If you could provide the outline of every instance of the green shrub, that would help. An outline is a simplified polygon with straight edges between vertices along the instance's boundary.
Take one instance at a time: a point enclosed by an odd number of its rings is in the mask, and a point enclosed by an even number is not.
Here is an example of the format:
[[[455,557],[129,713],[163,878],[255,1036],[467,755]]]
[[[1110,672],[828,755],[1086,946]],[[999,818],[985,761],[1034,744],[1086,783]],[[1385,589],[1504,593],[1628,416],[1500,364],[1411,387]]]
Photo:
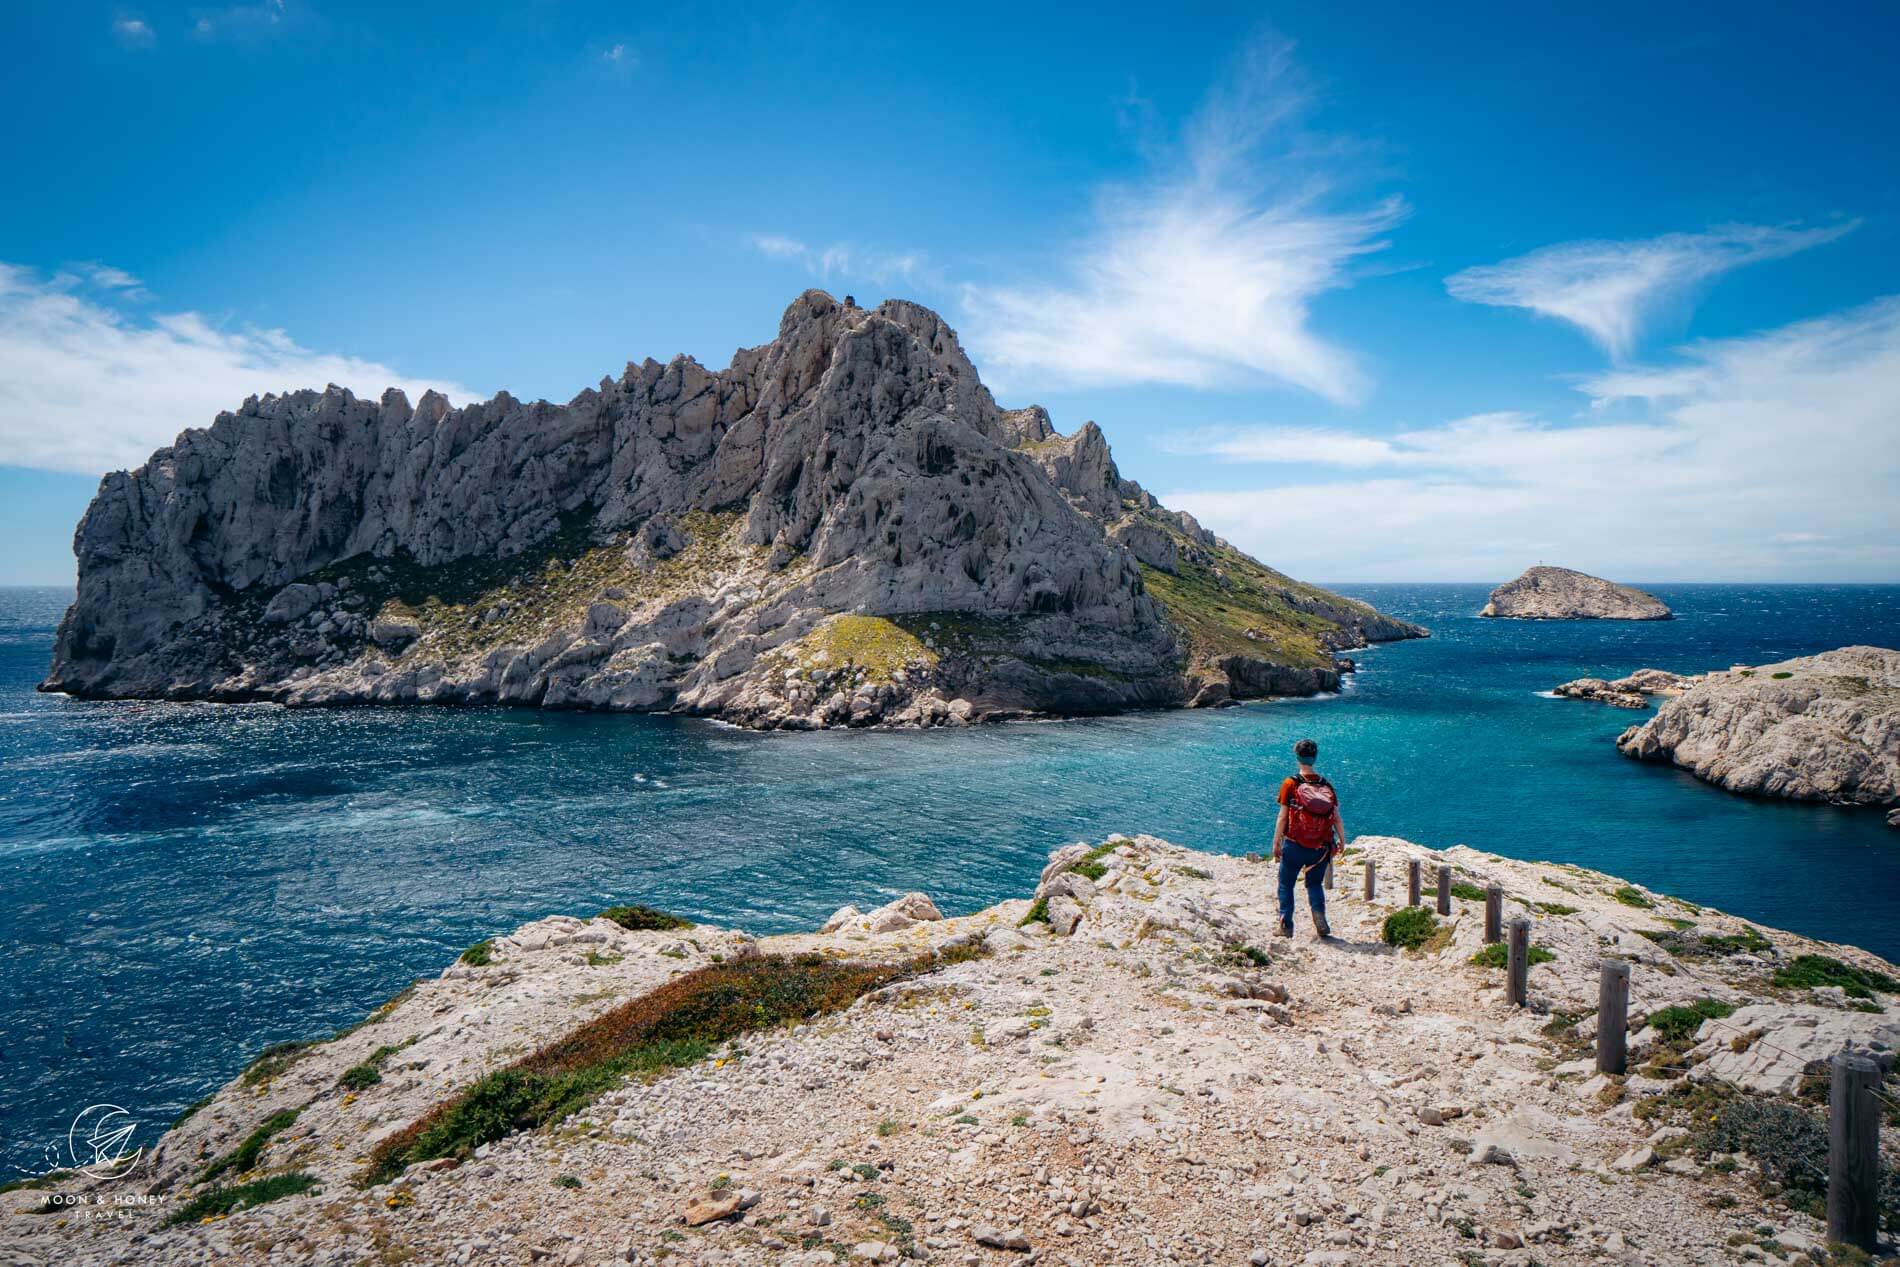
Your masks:
[[[206,1182],[227,1171],[241,1174],[253,1168],[264,1147],[271,1137],[289,1128],[297,1120],[299,1109],[286,1109],[273,1114],[265,1120],[230,1153],[212,1163],[200,1174],[198,1182]]]
[[[1705,1020],[1725,1018],[1735,1012],[1735,1005],[1711,998],[1697,998],[1692,1004],[1666,1007],[1647,1014],[1646,1023],[1655,1028],[1665,1041],[1679,1042],[1692,1036]]]
[[[1048,907],[1048,897],[1040,897],[1035,899],[1028,911],[1019,923],[1019,927],[1025,927],[1033,923],[1049,924]]]
[[[340,1085],[351,1091],[361,1091],[382,1081],[381,1066],[386,1059],[400,1050],[399,1046],[385,1045],[378,1048],[364,1061],[346,1070],[338,1079]]]
[[[1487,944],[1476,954],[1472,956],[1471,963],[1481,966],[1495,968],[1504,968],[1508,966],[1508,948],[1505,942]],[[1555,954],[1543,946],[1533,944],[1528,947],[1527,958],[1529,967],[1556,960]]]
[[[1883,993],[1900,993],[1900,982],[1885,973],[1853,967],[1829,956],[1806,954],[1774,972],[1773,985],[1786,988],[1811,988],[1838,986],[1850,997],[1869,1000],[1876,990]]]
[[[1775,680],[1783,680],[1791,678],[1794,675],[1789,671],[1779,671],[1771,674],[1771,678]]]
[[[316,1179],[307,1173],[297,1172],[276,1175],[234,1187],[220,1187],[201,1194],[172,1213],[167,1222],[171,1225],[186,1224],[256,1206],[281,1197],[309,1193],[317,1187]]]
[[[1437,921],[1433,914],[1424,907],[1406,907],[1386,917],[1381,927],[1381,937],[1386,944],[1408,948],[1417,948],[1429,940],[1437,930]]]
[[[1451,895],[1462,900],[1475,901],[1484,901],[1488,897],[1484,888],[1462,881],[1455,881],[1451,886]]]
[[[467,948],[459,957],[460,963],[471,966],[488,966],[493,960],[493,947],[492,940],[486,939]]]
[[[1654,902],[1633,886],[1623,885],[1612,891],[1611,896],[1618,902],[1628,906],[1644,909],[1653,908]]]
[[[605,918],[630,931],[666,931],[688,929],[695,926],[693,922],[645,905],[635,904],[613,906],[599,912],[596,918]]]
[[[1544,913],[1559,916],[1574,914],[1581,908],[1555,902],[1534,902],[1535,908]]]

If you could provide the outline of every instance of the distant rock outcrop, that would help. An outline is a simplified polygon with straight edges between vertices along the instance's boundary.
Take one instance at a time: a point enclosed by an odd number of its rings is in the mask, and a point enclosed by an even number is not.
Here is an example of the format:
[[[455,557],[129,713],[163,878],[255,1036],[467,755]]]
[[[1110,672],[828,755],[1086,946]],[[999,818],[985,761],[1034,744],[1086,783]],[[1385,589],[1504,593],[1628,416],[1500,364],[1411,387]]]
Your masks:
[[[1659,620],[1672,618],[1670,608],[1645,591],[1565,568],[1540,566],[1529,569],[1516,579],[1494,589],[1480,617],[1563,620],[1588,619],[1631,620]]]
[[[1683,695],[1664,704],[1652,719],[1628,730],[1617,740],[1618,749],[1630,757],[1671,762],[1730,791],[1788,798],[1877,805],[1900,805],[1900,651],[1868,646],[1854,646],[1783,662],[1708,674]]]
[[[498,397],[457,410],[432,391],[414,407],[396,390],[372,403],[336,387],[254,399],[159,451],[139,470],[108,475],[75,535],[80,579],[44,688],[88,696],[268,700],[311,705],[375,702],[493,703],[698,713],[761,727],[947,723],[1025,712],[1072,714],[1334,689],[1334,651],[1424,631],[1265,568],[1120,476],[1094,423],[1062,437],[1041,408],[999,409],[939,316],[900,300],[867,311],[810,290],[786,310],[776,339],[713,373],[687,358],[639,364],[560,405]]]
[[[1590,677],[1576,679],[1557,686],[1552,693],[1559,697],[1592,700],[1630,709],[1647,708],[1650,696],[1678,696],[1700,679],[1699,675],[1682,675],[1655,668],[1643,668],[1621,679],[1613,680]]]

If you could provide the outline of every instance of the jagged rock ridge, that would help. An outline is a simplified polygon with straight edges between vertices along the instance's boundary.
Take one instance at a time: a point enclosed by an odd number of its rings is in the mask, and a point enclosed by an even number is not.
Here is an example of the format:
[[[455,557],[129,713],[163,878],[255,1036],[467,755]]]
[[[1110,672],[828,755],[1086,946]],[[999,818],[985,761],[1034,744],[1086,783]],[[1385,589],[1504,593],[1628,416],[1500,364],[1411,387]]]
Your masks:
[[[1479,616],[1492,618],[1551,619],[1663,620],[1673,617],[1669,608],[1655,597],[1641,590],[1570,569],[1539,565],[1493,590]]]
[[[1041,408],[999,409],[942,319],[918,305],[893,300],[870,312],[810,290],[786,309],[777,338],[712,373],[689,358],[643,363],[560,406],[507,395],[456,410],[433,392],[412,407],[397,390],[372,403],[338,387],[253,399],[154,454],[142,469],[109,475],[76,532],[80,579],[44,688],[91,696],[277,700],[295,705],[379,702],[503,703],[700,713],[751,725],[928,724],[1026,712],[1077,713],[1320,691],[1337,685],[1336,650],[1424,631],[1265,568],[1121,477],[1094,424],[1062,437]]]

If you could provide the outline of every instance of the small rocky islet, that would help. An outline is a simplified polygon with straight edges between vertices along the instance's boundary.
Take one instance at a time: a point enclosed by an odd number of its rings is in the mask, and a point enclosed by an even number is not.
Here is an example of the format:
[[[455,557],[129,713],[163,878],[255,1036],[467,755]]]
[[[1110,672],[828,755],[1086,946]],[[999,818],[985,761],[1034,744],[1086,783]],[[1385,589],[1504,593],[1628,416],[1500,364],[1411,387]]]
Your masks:
[[[1540,565],[1529,569],[1515,579],[1494,589],[1483,609],[1478,613],[1479,617],[1536,620],[1670,620],[1674,614],[1664,603],[1645,591],[1566,568]]]
[[[562,405],[498,396],[457,410],[433,391],[413,406],[396,390],[372,402],[338,387],[255,398],[156,453],[141,469],[108,475],[75,533],[80,579],[42,689],[89,697],[280,701],[287,704],[478,703],[690,713],[760,728],[945,724],[1029,714],[1072,715],[1332,691],[1347,665],[1336,652],[1426,631],[1266,567],[1120,475],[1095,424],[1061,436],[1042,408],[1001,409],[937,314],[901,300],[870,310],[809,290],[786,309],[776,338],[712,372],[687,357],[632,365]]]
[[[1331,941],[1277,936],[1270,868],[1137,835],[1057,850],[1034,893],[949,919],[922,893],[839,912],[820,932],[758,938],[633,907],[543,919],[484,942],[333,1039],[272,1049],[166,1133],[135,1180],[55,1179],[0,1194],[7,1260],[69,1264],[642,1264],[792,1267],[913,1260],[970,1266],[1215,1263],[1348,1267],[1360,1263],[1829,1263],[1817,1207],[1826,1146],[1816,1072],[1839,1050],[1871,1053],[1889,1072],[1900,1037],[1900,969],[1863,952],[1760,927],[1584,868],[1361,836],[1339,865]],[[1631,963],[1630,1073],[1597,1075],[1590,1053],[1600,960]],[[1507,1006],[1495,951],[1482,943],[1484,886],[1503,889],[1505,915],[1533,920],[1529,1007]],[[1408,863],[1452,869],[1449,919],[1421,907],[1401,921]],[[57,1203],[131,1184],[157,1200],[99,1221]],[[757,1025],[717,1027],[729,996],[758,1003]]]

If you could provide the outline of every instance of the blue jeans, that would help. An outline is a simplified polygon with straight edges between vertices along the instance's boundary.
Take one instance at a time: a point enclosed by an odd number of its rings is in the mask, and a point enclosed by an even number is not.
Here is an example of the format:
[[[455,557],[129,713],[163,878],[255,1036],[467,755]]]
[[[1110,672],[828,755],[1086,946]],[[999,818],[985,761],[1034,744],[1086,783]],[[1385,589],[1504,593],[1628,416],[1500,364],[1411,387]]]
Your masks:
[[[1323,883],[1327,860],[1330,856],[1330,847],[1316,849],[1303,846],[1289,840],[1283,842],[1278,880],[1279,913],[1282,920],[1289,921],[1293,919],[1296,881],[1301,869],[1306,869],[1305,885],[1311,910],[1316,917],[1324,917],[1325,901]]]

